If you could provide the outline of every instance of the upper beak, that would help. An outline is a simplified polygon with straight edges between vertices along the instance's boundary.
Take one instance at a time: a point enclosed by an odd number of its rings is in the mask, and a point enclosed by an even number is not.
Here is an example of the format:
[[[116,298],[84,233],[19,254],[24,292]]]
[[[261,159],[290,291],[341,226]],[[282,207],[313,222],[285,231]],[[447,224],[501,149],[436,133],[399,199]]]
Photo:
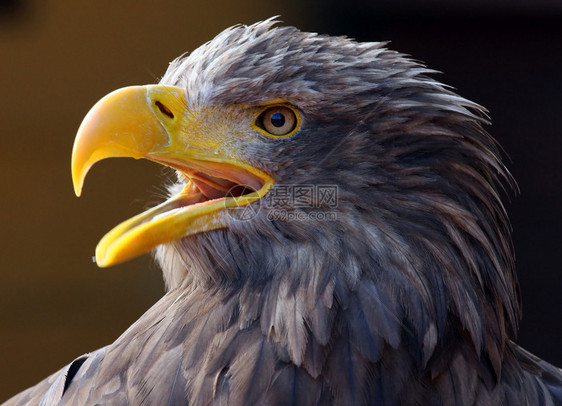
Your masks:
[[[80,196],[86,174],[93,164],[105,158],[114,157],[146,158],[180,170],[190,181],[182,192],[159,205],[126,221],[115,228],[102,239],[96,249],[96,261],[99,266],[109,266],[129,259],[148,251],[158,245],[196,233],[226,227],[227,219],[223,212],[254,202],[264,196],[273,184],[273,179],[262,171],[239,160],[231,158],[235,153],[223,153],[229,144],[228,134],[210,134],[203,129],[196,112],[187,109],[183,89],[169,86],[150,85],[129,87],[112,92],[100,100],[85,117],[78,131],[73,149],[71,169],[75,193]]]

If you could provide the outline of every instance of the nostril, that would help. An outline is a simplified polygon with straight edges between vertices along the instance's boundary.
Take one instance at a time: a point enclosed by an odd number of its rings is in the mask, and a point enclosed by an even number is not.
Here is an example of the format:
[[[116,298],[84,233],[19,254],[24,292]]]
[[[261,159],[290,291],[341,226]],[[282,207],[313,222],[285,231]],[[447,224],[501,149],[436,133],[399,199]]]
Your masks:
[[[174,115],[170,109],[165,106],[165,105],[158,101],[156,101],[155,104],[157,106],[161,113],[172,119],[174,118]]]

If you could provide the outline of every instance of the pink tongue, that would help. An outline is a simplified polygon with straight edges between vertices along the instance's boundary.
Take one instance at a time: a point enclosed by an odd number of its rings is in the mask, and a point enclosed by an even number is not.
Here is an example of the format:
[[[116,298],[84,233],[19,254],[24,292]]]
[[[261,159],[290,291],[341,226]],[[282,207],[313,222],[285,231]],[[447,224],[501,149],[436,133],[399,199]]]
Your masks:
[[[218,190],[214,188],[205,182],[199,179],[192,177],[191,180],[205,197],[210,200],[215,199],[222,197],[223,197],[227,194],[224,191]]]
[[[242,177],[249,181],[248,184],[235,182],[222,178],[216,177],[210,174],[192,171],[189,174],[185,173],[184,176],[192,182],[198,188],[200,192],[206,199],[210,200],[225,197],[239,196],[258,189],[253,189],[251,185],[257,183],[255,178],[248,176]]]

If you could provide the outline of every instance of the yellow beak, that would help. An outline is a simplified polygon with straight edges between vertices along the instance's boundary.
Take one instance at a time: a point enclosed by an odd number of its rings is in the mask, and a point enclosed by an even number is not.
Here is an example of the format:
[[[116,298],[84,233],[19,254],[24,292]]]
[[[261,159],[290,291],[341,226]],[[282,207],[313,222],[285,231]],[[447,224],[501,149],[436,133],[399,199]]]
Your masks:
[[[227,133],[212,133],[203,128],[197,112],[187,109],[183,89],[175,87],[151,85],[128,87],[112,92],[100,100],[85,117],[78,131],[73,149],[71,169],[75,193],[80,196],[85,176],[92,165],[105,158],[118,157],[146,158],[181,171],[188,181],[182,192],[159,205],[120,224],[103,237],[96,249],[96,263],[103,267],[113,265],[141,255],[160,244],[173,241],[192,234],[227,227],[231,217],[226,213],[236,216],[235,211],[237,207],[249,204],[263,197],[275,182],[271,177],[262,171],[234,158],[235,147],[229,148],[230,141]]]

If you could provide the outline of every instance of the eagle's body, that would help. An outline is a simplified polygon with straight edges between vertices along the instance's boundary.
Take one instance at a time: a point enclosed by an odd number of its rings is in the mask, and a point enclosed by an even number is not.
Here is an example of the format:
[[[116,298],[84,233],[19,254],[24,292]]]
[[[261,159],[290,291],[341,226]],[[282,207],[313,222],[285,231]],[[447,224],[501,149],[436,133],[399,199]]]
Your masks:
[[[298,131],[291,137],[261,140],[259,146],[236,140],[236,155],[272,176],[276,182],[250,219],[218,217],[229,226],[195,233],[159,246],[155,252],[169,289],[165,296],[111,345],[79,359],[51,377],[10,400],[7,404],[88,404],[363,405],[562,405],[562,371],[527,353],[508,339],[517,329],[519,306],[508,220],[498,196],[499,184],[512,182],[499,157],[497,145],[481,126],[487,122],[483,110],[425,75],[431,71],[378,43],[357,43],[351,40],[303,33],[291,27],[271,28],[272,20],[251,26],[230,28],[188,56],[174,61],[160,83],[185,89],[185,109],[202,115],[225,114],[242,123],[246,108],[281,100],[299,113]],[[303,214],[296,220],[275,217],[274,197],[287,190],[313,190],[305,202],[285,201],[284,211]],[[337,189],[337,204],[318,195],[319,184]],[[183,176],[169,191],[177,194],[187,182]],[[222,131],[220,125],[207,131]]]

